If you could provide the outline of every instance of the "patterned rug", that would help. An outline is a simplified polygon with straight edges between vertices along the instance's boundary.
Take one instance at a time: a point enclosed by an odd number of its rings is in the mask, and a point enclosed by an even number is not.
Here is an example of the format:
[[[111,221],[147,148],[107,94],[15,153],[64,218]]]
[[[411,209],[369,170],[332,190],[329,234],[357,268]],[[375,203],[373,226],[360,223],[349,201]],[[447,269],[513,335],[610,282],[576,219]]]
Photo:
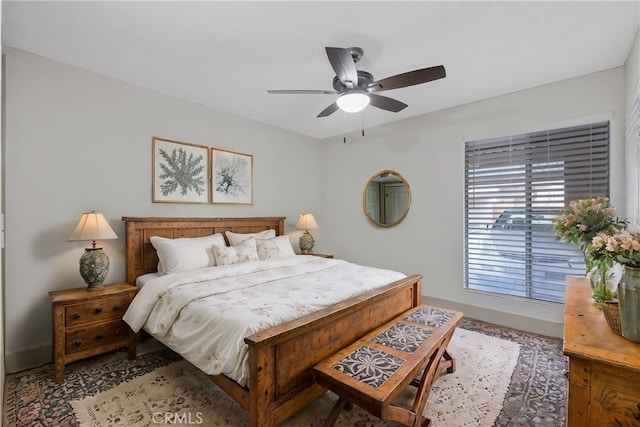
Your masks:
[[[79,426],[69,402],[95,395],[134,380],[168,365],[179,366],[180,357],[166,348],[139,355],[135,361],[127,361],[122,351],[74,363],[66,367],[64,384],[56,385],[53,381],[53,367],[49,365],[23,372],[8,375],[5,390],[5,402],[4,425],[20,427],[43,426]],[[497,396],[493,398],[501,408],[494,426],[564,426],[566,407],[566,359],[563,354],[561,340],[499,327],[486,323],[465,318],[460,326],[466,330],[473,330],[520,344],[520,351],[510,384],[503,400]],[[344,425],[358,425],[346,418],[357,414],[358,408],[348,412],[343,412],[340,417]],[[210,425],[204,422],[198,423],[194,412],[191,422],[196,425]],[[360,425],[375,425],[374,417]],[[247,415],[235,403],[231,402],[240,414]],[[327,408],[331,406],[330,395],[325,396]],[[180,421],[184,424],[189,420],[167,420],[175,424]],[[199,384],[209,387],[214,386],[208,381]],[[456,374],[447,374],[437,381],[443,380]],[[452,426],[459,426],[461,421],[456,421]],[[458,361],[458,372],[462,368]],[[114,419],[112,425],[118,425]],[[223,425],[235,426],[231,423]]]
[[[197,369],[185,361],[179,361],[92,397],[70,402],[80,427],[132,426],[139,427],[179,421],[198,423],[208,426],[248,426],[248,414]],[[454,373],[440,376],[433,386],[424,415],[432,420],[432,426],[492,426],[500,411],[519,353],[519,345],[514,342],[459,329],[455,333],[448,349],[456,359],[457,369]],[[307,426],[311,427],[322,426],[337,398],[333,393],[327,393],[285,422],[282,427]],[[356,407],[351,412],[342,412],[336,426],[391,426]],[[410,408],[415,396],[415,388],[410,388],[398,401],[400,406]]]

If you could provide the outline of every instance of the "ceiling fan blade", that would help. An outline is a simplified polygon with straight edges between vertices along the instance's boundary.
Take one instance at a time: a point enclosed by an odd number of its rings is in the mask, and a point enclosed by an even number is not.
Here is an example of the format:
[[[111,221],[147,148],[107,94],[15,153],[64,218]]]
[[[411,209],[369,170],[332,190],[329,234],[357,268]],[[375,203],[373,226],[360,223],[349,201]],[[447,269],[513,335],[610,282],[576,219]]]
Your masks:
[[[352,55],[348,49],[331,47],[325,47],[328,58],[339,80],[348,88],[352,89],[358,86],[358,75]]]
[[[334,91],[322,90],[267,90],[268,93],[273,94],[336,94],[339,92]]]
[[[368,94],[370,101],[370,105],[385,110],[393,112],[398,112],[402,110],[408,106],[407,104],[391,98],[375,94]]]
[[[440,65],[432,67],[420,69],[392,76],[370,83],[369,88],[374,91],[391,90],[424,83],[446,77],[446,72],[444,66]]]
[[[334,102],[326,108],[320,113],[319,113],[317,117],[319,118],[321,117],[325,117],[330,115],[336,111],[337,111],[339,107],[338,107],[337,103]]]

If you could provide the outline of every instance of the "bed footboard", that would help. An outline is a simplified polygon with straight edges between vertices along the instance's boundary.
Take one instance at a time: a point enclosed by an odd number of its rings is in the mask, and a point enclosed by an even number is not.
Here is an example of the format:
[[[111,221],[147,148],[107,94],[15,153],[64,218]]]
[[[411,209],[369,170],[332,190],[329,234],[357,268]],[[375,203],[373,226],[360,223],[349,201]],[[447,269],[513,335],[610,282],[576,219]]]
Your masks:
[[[250,380],[247,401],[246,396],[241,398],[241,404],[248,401],[249,421],[251,427],[277,426],[327,390],[316,384],[312,369],[316,364],[360,338],[375,328],[421,303],[421,275],[413,275],[344,302],[294,321],[272,328],[245,338],[249,348],[249,374]]]

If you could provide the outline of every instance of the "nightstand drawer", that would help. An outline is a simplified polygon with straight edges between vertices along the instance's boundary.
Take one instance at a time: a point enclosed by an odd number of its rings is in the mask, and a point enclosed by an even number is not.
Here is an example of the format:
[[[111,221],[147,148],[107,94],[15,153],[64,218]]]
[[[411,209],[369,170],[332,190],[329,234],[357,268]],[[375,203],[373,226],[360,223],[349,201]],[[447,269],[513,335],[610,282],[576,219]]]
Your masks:
[[[126,342],[130,337],[132,332],[128,325],[121,319],[116,321],[108,322],[90,326],[70,329],[65,332],[65,354],[70,354],[101,346],[108,346],[120,342]]]
[[[121,318],[128,307],[130,299],[128,295],[124,295],[110,298],[105,298],[98,300],[71,305],[65,307],[65,327],[82,325],[88,323],[108,320],[114,318]]]

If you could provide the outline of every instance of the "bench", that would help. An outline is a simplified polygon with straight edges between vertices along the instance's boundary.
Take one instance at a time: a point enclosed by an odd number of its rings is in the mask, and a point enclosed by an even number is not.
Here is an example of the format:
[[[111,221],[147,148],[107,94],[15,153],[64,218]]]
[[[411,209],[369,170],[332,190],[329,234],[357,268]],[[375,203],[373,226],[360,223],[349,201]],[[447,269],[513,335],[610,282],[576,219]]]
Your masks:
[[[316,365],[314,371],[318,383],[339,396],[325,423],[325,427],[333,427],[344,407],[353,403],[381,419],[415,427],[428,427],[431,421],[422,415],[434,381],[445,368],[449,372],[455,372],[455,360],[449,354],[446,349],[463,314],[459,312],[436,307],[421,305],[406,312]],[[392,405],[393,401],[409,384],[418,388],[414,402],[410,409]]]

